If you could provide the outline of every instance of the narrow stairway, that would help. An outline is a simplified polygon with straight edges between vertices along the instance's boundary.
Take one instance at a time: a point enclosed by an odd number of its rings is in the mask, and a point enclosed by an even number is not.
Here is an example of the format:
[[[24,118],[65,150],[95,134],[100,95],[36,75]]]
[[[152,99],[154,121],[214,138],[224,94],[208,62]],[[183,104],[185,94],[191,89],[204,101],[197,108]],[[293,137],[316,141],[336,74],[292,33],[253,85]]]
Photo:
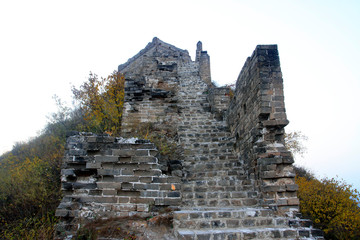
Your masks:
[[[174,226],[179,239],[267,239],[271,238],[282,239],[322,239],[321,237],[316,238],[317,230],[312,229],[308,221],[295,220],[285,216],[275,216],[273,209],[266,209],[259,206],[258,193],[254,188],[254,183],[245,178],[243,169],[236,155],[232,152],[234,141],[229,132],[225,121],[216,120],[214,114],[210,112],[210,107],[207,98],[208,85],[200,79],[196,63],[191,63],[178,68],[179,78],[179,102],[181,110],[181,120],[178,127],[179,144],[184,148],[183,161],[183,168],[184,172],[182,194],[182,205],[181,210],[174,213]]]

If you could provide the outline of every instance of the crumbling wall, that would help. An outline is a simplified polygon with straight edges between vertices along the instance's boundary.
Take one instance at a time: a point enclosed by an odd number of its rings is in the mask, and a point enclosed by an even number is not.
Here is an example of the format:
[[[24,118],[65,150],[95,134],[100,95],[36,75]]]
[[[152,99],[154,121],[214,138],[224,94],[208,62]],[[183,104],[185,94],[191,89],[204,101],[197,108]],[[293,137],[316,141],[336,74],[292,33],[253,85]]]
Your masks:
[[[294,182],[295,175],[292,167],[293,159],[290,152],[285,149],[284,142],[284,128],[288,123],[285,111],[283,88],[283,81],[277,47],[276,45],[259,45],[247,60],[237,80],[235,93],[228,111],[227,119],[232,135],[236,137],[236,143],[235,150],[239,153],[240,161],[243,165],[249,179],[254,180],[261,194],[261,201],[264,206],[274,206],[284,208],[293,207],[297,207],[299,202],[296,196],[297,185]]]
[[[60,239],[75,233],[80,222],[102,218],[131,216],[135,214],[139,216],[151,216],[162,207],[179,205],[181,201],[181,186],[179,177],[163,174],[157,156],[157,150],[153,144],[145,140],[126,140],[108,136],[97,136],[87,132],[67,138],[67,148],[62,167],[62,189],[64,197],[56,212],[56,216],[60,217],[61,221],[57,228],[57,235]]]
[[[147,46],[125,64],[119,65],[118,71],[124,74],[125,78],[125,98],[122,128],[123,134],[128,134],[141,123],[150,122],[173,124],[177,122],[179,109],[177,104],[178,100],[176,92],[179,84],[178,73],[178,67],[184,64],[191,62],[191,58],[186,50],[182,50],[164,42],[155,37]]]

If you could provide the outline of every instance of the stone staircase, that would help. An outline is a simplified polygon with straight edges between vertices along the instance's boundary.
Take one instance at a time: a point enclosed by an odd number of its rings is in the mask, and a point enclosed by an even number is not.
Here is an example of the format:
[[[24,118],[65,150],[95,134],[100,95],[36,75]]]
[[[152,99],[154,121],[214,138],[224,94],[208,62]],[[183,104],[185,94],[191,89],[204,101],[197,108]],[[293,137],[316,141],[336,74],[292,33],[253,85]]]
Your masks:
[[[187,210],[177,211],[174,217],[174,222],[177,227],[178,239],[255,239],[321,239],[322,232],[312,228],[310,221],[306,220],[295,219],[291,220],[287,217],[274,216],[273,210],[269,209],[248,207],[246,208],[207,208]]]
[[[243,170],[232,150],[234,143],[224,121],[218,121],[210,111],[209,104],[207,100],[207,92],[208,86],[200,78],[196,73],[196,68],[190,65],[188,68],[178,70],[180,78],[179,97],[182,119],[179,123],[178,130],[179,142],[184,150],[184,155],[183,168],[185,175],[183,187],[183,205],[191,207],[196,206],[206,207],[210,206],[212,207],[219,206],[223,207],[234,206],[253,206],[257,205],[257,192],[254,191],[253,186],[250,181],[242,179],[239,176],[243,175]]]
[[[183,169],[184,173],[182,189],[182,206],[180,211],[174,212],[174,225],[178,239],[267,239],[271,238],[282,239],[322,239],[320,231],[311,228],[309,224],[305,224],[298,219],[278,216],[272,209],[261,208],[258,201],[259,197],[252,181],[247,179],[241,163],[236,155],[232,152],[234,141],[229,132],[224,121],[216,120],[214,114],[210,112],[210,107],[207,98],[208,85],[201,80],[195,62],[178,67],[179,81],[179,105],[181,109],[181,120],[178,125],[179,144],[184,148],[183,161]]]

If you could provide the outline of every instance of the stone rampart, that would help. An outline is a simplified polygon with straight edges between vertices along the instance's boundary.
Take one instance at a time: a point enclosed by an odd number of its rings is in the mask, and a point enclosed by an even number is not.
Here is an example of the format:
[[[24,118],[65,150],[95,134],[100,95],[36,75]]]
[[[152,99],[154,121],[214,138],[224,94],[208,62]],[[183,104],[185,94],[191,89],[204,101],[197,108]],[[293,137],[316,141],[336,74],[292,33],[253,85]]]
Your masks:
[[[229,107],[227,119],[232,135],[236,137],[236,143],[235,150],[239,153],[240,159],[247,174],[248,179],[255,180],[258,188],[261,193],[262,202],[264,206],[275,206],[283,208],[292,207],[297,207],[299,203],[296,194],[297,186],[294,182],[295,174],[292,167],[293,159],[290,152],[286,150],[284,143],[284,128],[288,123],[285,112],[283,88],[283,81],[277,47],[276,45],[258,45],[251,57],[248,58],[237,80],[235,93]]]
[[[311,228],[311,222],[295,217],[300,202],[295,194],[298,188],[294,181],[293,160],[291,153],[285,149],[284,128],[288,123],[285,111],[282,74],[276,45],[259,45],[247,60],[238,77],[235,92],[227,87],[215,88],[211,82],[210,59],[206,51],[202,51],[202,42],[197,43],[196,58],[193,62],[187,52],[155,38],[140,53],[118,68],[125,76],[125,99],[122,130],[123,136],[136,134],[142,122],[162,127],[158,129],[166,141],[177,144],[176,154],[171,158],[159,154],[155,146],[147,140],[133,140],[83,133],[68,138],[62,173],[62,189],[64,197],[56,212],[61,220],[57,227],[58,240],[73,235],[78,230],[80,221],[90,221],[96,218],[129,217],[135,214],[142,217],[153,216],[165,209],[175,210],[169,213],[177,239],[303,239],[323,239],[321,231]],[[159,148],[165,144],[157,141]]]
[[[158,152],[154,145],[145,140],[121,139],[108,136],[98,136],[87,132],[67,138],[67,148],[62,168],[62,189],[64,197],[56,212],[56,216],[62,219],[61,223],[57,227],[58,232],[68,236],[76,232],[78,222],[85,222],[92,219],[131,216],[135,214],[139,216],[148,216],[153,215],[152,211],[163,207],[180,205],[181,199],[181,186],[179,177],[164,174],[161,170],[161,166],[156,156]]]

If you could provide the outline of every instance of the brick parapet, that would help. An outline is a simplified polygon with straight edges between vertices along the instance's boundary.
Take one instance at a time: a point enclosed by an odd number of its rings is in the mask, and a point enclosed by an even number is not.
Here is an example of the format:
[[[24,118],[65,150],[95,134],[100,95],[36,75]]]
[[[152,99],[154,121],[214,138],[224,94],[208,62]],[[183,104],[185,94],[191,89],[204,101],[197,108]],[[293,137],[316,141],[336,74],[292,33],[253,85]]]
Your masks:
[[[240,160],[244,165],[249,179],[256,180],[258,189],[261,193],[261,201],[264,206],[268,206],[284,208],[297,208],[299,203],[296,194],[297,188],[294,181],[295,176],[292,165],[293,159],[290,152],[286,151],[284,140],[284,128],[288,123],[285,110],[283,88],[283,83],[277,47],[276,45],[259,45],[247,60],[239,75],[236,86],[234,97],[227,112],[227,119],[232,135],[236,137],[236,150],[239,154]]]

